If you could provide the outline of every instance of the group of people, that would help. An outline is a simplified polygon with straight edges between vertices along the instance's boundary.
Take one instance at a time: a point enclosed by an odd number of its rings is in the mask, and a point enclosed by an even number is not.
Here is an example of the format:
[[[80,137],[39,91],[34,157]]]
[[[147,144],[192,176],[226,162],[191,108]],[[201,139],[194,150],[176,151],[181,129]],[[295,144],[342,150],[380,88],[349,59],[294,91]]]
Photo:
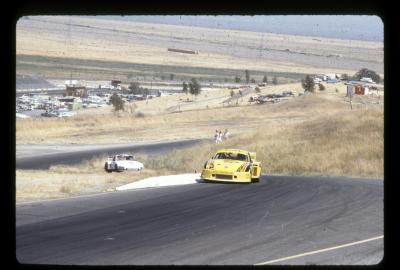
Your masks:
[[[229,134],[228,130],[226,128],[224,132],[223,133],[220,129],[220,131],[216,130],[214,137],[216,145],[217,144],[222,143],[222,141],[228,138]]]

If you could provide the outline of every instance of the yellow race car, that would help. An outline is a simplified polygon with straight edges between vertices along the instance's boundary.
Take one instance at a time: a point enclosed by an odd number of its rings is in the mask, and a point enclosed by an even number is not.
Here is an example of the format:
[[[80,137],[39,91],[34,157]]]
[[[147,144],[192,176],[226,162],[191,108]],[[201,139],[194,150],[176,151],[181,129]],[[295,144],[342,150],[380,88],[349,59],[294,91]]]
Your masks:
[[[256,161],[256,153],[237,149],[222,149],[217,152],[214,157],[213,157],[205,163],[201,175],[201,179],[208,181],[235,182],[245,183],[258,182],[261,174],[261,162]]]

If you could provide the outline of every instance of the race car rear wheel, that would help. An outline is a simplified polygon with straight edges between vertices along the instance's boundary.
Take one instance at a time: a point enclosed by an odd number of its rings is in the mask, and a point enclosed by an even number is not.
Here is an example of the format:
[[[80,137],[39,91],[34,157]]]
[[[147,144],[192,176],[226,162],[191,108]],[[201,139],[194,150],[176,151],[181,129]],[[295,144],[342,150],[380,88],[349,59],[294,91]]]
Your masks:
[[[259,182],[259,178],[251,178],[251,182],[254,183],[258,183]],[[251,171],[251,175],[253,175],[254,169],[254,167]]]
[[[111,173],[112,171],[108,169],[108,166],[107,161],[104,166],[104,168],[107,173]]]

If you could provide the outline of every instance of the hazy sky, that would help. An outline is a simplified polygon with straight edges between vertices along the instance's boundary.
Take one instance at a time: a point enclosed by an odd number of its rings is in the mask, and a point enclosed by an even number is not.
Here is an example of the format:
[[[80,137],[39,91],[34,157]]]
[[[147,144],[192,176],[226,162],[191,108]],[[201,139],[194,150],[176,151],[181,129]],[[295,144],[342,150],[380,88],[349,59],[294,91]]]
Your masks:
[[[300,15],[270,16],[259,15],[255,16],[208,16],[200,15],[198,16],[98,16],[103,18],[145,22],[163,23],[170,24],[208,27],[224,29],[231,29],[288,34],[316,36],[349,39],[376,41],[383,41],[383,21],[377,16],[351,15],[340,15],[336,16],[328,15]]]

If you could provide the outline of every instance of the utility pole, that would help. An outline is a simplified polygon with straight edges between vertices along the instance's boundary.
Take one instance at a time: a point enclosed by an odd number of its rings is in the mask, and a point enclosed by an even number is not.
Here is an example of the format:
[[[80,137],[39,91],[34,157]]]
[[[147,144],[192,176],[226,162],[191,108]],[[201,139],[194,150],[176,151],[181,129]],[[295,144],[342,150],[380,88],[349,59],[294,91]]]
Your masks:
[[[262,56],[262,53],[264,41],[264,34],[266,33],[262,32],[261,42],[259,50],[259,58],[263,57]]]
[[[345,96],[349,96],[349,99],[351,110],[353,109],[352,103],[353,89],[353,85],[349,84],[348,86],[347,84],[347,95]]]

